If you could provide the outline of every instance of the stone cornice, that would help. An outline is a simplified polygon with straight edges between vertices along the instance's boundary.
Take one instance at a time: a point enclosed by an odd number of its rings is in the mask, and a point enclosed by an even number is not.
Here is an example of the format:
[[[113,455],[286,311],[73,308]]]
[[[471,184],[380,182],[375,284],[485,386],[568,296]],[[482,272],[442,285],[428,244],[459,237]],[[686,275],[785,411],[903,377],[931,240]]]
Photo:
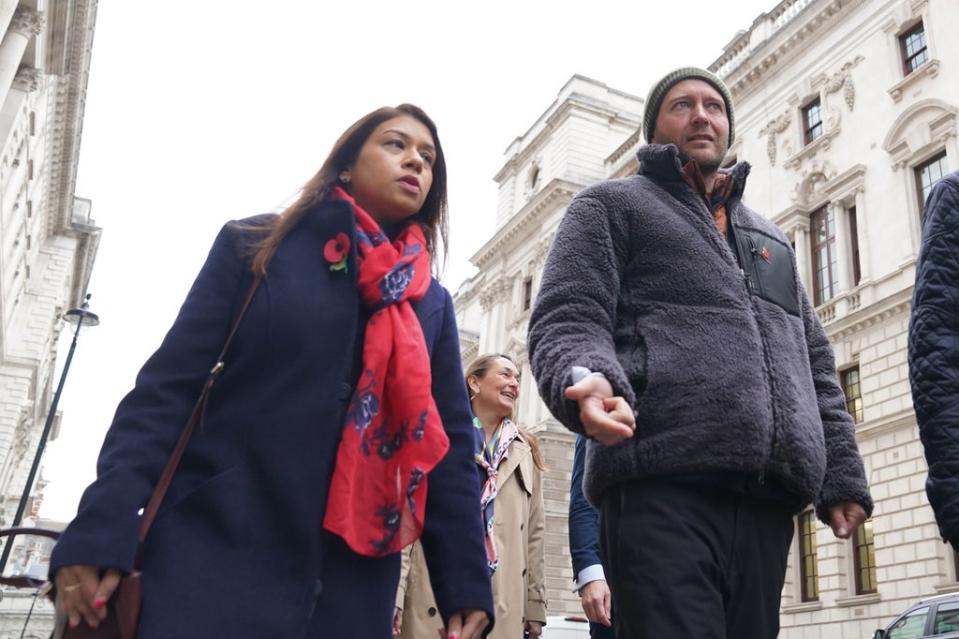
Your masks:
[[[781,66],[782,61],[798,50],[807,50],[810,45],[830,28],[839,23],[852,7],[862,4],[865,0],[815,0],[802,8],[800,13],[786,22],[767,39],[757,44],[753,50],[744,53],[743,42],[748,43],[753,33],[758,33],[762,20],[771,19],[775,22],[774,13],[796,3],[791,1],[784,1],[767,16],[762,16],[753,25],[749,32],[733,42],[740,48],[727,49],[726,53],[714,62],[709,68],[723,77],[734,97],[738,98],[764,82],[768,76]],[[725,70],[738,56],[742,56],[741,61]]]
[[[814,158],[820,151],[827,151],[830,147],[833,139],[837,137],[840,131],[838,127],[834,127],[827,130],[820,137],[805,145],[785,161],[784,166],[788,169],[796,169],[805,161]]]
[[[606,158],[605,163],[608,169],[625,155],[640,145],[642,134],[641,128],[636,128],[638,129],[621,144]]]
[[[464,305],[468,304],[480,294],[481,288],[479,285],[481,274],[477,274],[463,281],[460,285],[453,297],[454,306],[457,310],[461,309]]]
[[[558,206],[565,206],[584,185],[558,179],[554,179],[549,183],[532,199],[505,224],[469,259],[473,265],[482,270],[487,266],[489,262],[515,238],[537,224],[544,215],[553,210]]]
[[[556,129],[561,126],[574,110],[594,114],[611,122],[619,120],[638,127],[640,122],[627,117],[623,112],[612,108],[606,103],[583,93],[573,92],[558,104],[554,103],[539,119],[536,124],[542,123],[542,128],[528,140],[526,138],[534,131],[535,125],[517,140],[526,141],[525,145],[511,156],[496,174],[493,179],[499,184],[512,175],[542,149],[551,138]]]
[[[48,31],[48,46],[63,46],[64,42],[69,43],[64,76],[52,76],[48,92],[47,138],[48,167],[46,200],[48,227],[50,234],[75,231],[72,227],[72,213],[83,116],[90,64],[91,48],[98,0],[78,0],[73,4],[74,12],[57,25],[57,29]]]
[[[894,84],[888,91],[894,102],[899,102],[902,98],[903,92],[911,85],[918,82],[921,78],[926,77],[932,78],[939,74],[940,62],[938,59],[933,58],[928,60],[911,73]]]
[[[870,420],[864,422],[856,426],[856,432],[857,440],[871,439],[888,432],[899,430],[905,428],[916,429],[916,417],[913,409],[904,409],[897,412],[878,419]]]
[[[792,233],[796,228],[809,229],[809,212],[804,207],[796,205],[792,205],[769,219],[785,233]]]
[[[864,180],[867,167],[863,164],[857,164],[840,174],[832,178],[824,185],[823,189],[830,201],[835,202],[843,201],[856,194],[864,191]]]
[[[885,321],[894,316],[904,313],[908,313],[911,307],[912,287],[906,287],[882,299],[863,306],[830,324],[826,330],[830,340],[835,342],[852,336],[878,323]],[[901,275],[901,270],[890,274],[880,280],[860,286],[859,290],[869,286],[876,287],[881,283]]]
[[[959,111],[956,107],[938,99],[925,99],[913,104],[896,119],[883,142],[883,148],[892,158],[894,168],[898,169],[908,164],[916,153],[921,152],[924,146],[920,145],[914,148],[909,135],[907,135],[908,130],[920,121],[928,130],[928,143],[941,144],[949,137],[958,135],[956,122]]]

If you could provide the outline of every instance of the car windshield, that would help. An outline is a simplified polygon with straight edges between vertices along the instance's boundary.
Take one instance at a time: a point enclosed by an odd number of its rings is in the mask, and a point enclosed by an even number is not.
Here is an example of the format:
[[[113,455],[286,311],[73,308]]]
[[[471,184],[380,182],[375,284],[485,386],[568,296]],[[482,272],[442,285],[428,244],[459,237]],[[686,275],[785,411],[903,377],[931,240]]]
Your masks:
[[[886,635],[887,639],[920,639],[924,636],[924,632],[929,610],[928,606],[910,612],[895,622],[889,629]]]

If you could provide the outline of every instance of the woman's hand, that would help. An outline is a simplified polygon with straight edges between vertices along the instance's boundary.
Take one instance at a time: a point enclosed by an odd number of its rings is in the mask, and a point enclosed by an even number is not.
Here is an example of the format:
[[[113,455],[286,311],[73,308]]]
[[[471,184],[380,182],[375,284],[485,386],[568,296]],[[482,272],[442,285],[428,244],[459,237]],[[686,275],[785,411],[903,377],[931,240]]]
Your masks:
[[[543,625],[541,622],[535,621],[527,621],[525,625],[525,629],[526,633],[530,639],[537,639],[541,636]]]
[[[57,592],[57,604],[61,606],[67,615],[70,628],[78,626],[83,619],[91,628],[96,628],[107,616],[106,604],[119,584],[121,577],[120,571],[112,569],[106,571],[102,579],[99,577],[100,569],[94,566],[74,565],[61,568],[56,572],[55,581]]]
[[[392,632],[393,636],[397,636],[401,634],[403,619],[403,608],[396,607],[394,612]]]
[[[454,612],[451,616],[445,632],[440,631],[440,639],[481,639],[483,631],[489,623],[488,617],[486,611],[471,609]]]

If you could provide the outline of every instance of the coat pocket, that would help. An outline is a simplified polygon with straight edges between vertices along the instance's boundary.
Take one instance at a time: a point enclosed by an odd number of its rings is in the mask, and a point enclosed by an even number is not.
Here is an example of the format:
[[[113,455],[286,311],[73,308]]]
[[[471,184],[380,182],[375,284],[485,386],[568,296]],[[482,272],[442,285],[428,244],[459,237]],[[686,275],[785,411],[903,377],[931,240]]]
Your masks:
[[[519,464],[515,472],[519,484],[525,492],[528,498],[533,494],[533,485],[535,468],[530,451],[523,460]]]
[[[740,245],[744,248],[743,267],[751,276],[753,294],[779,306],[788,313],[796,316],[800,314],[798,293],[793,259],[790,247],[776,238],[754,229],[735,227],[741,239]]]

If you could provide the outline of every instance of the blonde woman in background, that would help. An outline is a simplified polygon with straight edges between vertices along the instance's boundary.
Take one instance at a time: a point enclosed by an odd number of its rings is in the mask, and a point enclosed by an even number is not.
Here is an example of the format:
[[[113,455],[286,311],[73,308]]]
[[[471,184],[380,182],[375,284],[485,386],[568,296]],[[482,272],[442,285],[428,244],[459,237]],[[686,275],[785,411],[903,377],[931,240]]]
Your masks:
[[[546,606],[544,571],[544,544],[545,522],[542,488],[542,475],[545,469],[537,439],[511,420],[519,396],[520,378],[516,365],[507,355],[488,354],[479,357],[467,368],[466,377],[474,418],[477,467],[482,488],[481,506],[476,511],[482,516],[486,535],[486,554],[491,573],[496,623],[489,639],[519,639],[526,632],[530,638],[540,637],[546,618]],[[403,639],[434,637],[442,627],[421,546],[418,542],[403,552],[403,565],[397,597],[394,632]]]

